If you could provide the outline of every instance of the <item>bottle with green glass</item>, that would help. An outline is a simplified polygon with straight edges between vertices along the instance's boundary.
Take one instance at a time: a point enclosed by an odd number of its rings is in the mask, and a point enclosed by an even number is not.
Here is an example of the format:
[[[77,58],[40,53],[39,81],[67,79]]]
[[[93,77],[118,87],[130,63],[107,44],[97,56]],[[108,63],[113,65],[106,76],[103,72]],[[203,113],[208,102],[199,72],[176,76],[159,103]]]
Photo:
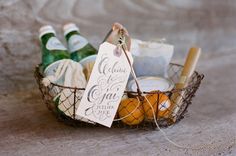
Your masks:
[[[41,69],[44,71],[46,67],[56,61],[64,59],[68,59],[70,58],[70,54],[69,53],[65,47],[59,40],[56,36],[55,30],[54,30],[52,26],[48,25],[44,26],[42,26],[39,31],[40,45],[41,43],[42,58]]]
[[[70,54],[70,58],[73,60],[78,62],[83,59],[87,57],[88,56],[92,55],[97,54],[97,50],[89,43],[87,39],[80,34],[80,32],[79,27],[78,27],[73,23],[69,23],[65,25],[64,25],[63,29],[64,33],[64,35],[66,39],[68,46],[68,47]]]

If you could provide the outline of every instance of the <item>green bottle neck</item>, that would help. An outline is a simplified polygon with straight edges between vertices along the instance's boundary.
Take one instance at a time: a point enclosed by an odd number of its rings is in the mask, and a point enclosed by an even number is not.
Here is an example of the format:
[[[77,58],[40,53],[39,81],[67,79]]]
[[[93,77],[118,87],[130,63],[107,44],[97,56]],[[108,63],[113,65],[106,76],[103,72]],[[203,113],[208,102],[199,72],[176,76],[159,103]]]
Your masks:
[[[65,37],[67,42],[68,42],[70,37],[73,35],[82,35],[77,31],[72,31],[68,33]]]
[[[41,41],[43,45],[46,45],[48,41],[51,37],[55,37],[55,34],[53,33],[49,33],[47,34],[46,34],[41,37]]]

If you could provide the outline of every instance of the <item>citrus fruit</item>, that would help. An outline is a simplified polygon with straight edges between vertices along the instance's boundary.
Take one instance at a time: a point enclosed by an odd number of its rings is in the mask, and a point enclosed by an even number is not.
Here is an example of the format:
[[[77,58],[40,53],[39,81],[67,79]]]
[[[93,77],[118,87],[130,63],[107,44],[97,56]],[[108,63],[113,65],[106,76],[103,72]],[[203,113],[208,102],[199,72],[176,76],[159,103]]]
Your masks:
[[[130,98],[122,100],[119,106],[118,111],[119,116],[125,124],[130,125],[136,125],[142,122],[144,118],[144,113],[143,108],[141,104],[138,99],[134,98]]]
[[[147,97],[145,99],[144,97],[143,108],[144,106],[145,118],[148,120],[152,120],[154,119],[154,114],[156,115],[157,118],[168,117],[168,116],[170,112],[169,107],[170,109],[171,103],[168,97],[168,96],[163,93],[154,92],[145,96]],[[153,111],[154,111],[154,113],[153,115]],[[152,106],[152,108],[150,107]],[[151,106],[150,105],[151,103]],[[152,109],[153,108],[153,110]]]

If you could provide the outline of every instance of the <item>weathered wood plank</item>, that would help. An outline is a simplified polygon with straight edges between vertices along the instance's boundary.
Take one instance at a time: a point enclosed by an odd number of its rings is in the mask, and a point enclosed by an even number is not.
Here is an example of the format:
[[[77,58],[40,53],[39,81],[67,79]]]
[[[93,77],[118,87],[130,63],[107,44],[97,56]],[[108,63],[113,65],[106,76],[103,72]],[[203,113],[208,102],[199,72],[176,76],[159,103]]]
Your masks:
[[[113,0],[69,0],[71,1],[59,0],[55,1],[41,0],[34,1],[28,0],[5,0],[0,2],[0,59],[1,61],[0,66],[1,72],[0,85],[1,91],[15,88],[14,80],[16,81],[18,89],[23,88],[27,81],[32,85],[32,78],[20,77],[24,73],[31,73],[33,66],[40,61],[40,51],[37,43],[38,37],[37,31],[42,24],[52,24],[56,29],[62,41],[62,35],[61,26],[65,23],[71,21],[76,22],[80,27],[83,34],[96,46],[101,42],[113,22],[118,21],[124,24],[129,30],[131,35],[144,40],[148,40],[165,37],[167,41],[175,45],[175,57],[180,57],[184,56],[191,45],[197,45],[203,48],[203,53],[218,53],[236,48],[235,39],[236,31],[234,30],[236,26],[236,3],[232,0],[223,1],[219,0],[212,1],[208,0],[202,0],[196,1],[190,0],[159,1],[153,0],[149,1],[135,0],[128,1],[124,0],[119,1]]]
[[[235,110],[235,70],[236,66],[235,61],[236,37],[236,1],[232,0],[147,0],[61,0],[54,1],[43,0],[0,0],[0,137],[0,155],[85,155],[207,155],[235,155],[236,151],[235,140],[236,133]],[[40,51],[38,43],[38,28],[44,24],[50,24],[54,26],[61,40],[63,40],[61,27],[65,23],[71,21],[77,23],[83,34],[97,47],[114,21],[118,21],[125,25],[132,36],[145,40],[149,40],[164,37],[171,43],[175,45],[175,58],[182,58],[190,46],[195,45],[202,47],[203,53],[200,63],[200,67],[207,75],[205,80],[190,109],[190,116],[185,119],[175,126],[164,130],[170,138],[179,143],[190,146],[203,146],[207,144],[213,145],[198,151],[184,150],[176,148],[169,144],[158,131],[141,131],[99,128],[95,130],[82,128],[76,129],[57,122],[51,114],[42,103],[40,94],[33,77],[33,67],[40,62]]]

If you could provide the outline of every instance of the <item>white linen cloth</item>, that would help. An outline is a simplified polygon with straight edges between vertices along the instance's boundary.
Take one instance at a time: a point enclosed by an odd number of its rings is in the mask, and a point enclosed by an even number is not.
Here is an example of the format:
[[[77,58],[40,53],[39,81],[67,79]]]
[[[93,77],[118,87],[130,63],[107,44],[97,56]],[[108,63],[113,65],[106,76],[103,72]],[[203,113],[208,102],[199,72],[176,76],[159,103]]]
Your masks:
[[[83,67],[80,63],[73,61],[69,59],[65,59],[55,62],[51,67],[54,69],[50,69],[50,66],[46,69],[45,70],[45,78],[43,78],[42,82],[45,86],[49,86],[52,83],[68,87],[79,88],[85,88],[87,83],[85,76],[83,72]],[[68,116],[72,118],[76,117],[74,118],[87,122],[91,122],[86,119],[76,115],[75,112],[78,107],[79,104],[84,92],[84,90],[75,89],[59,87],[55,87],[57,88],[52,88],[54,89],[56,93],[54,96],[54,100],[55,102],[60,101],[56,104],[58,104],[58,108]],[[51,71],[53,70],[55,72],[48,72],[46,71]]]

